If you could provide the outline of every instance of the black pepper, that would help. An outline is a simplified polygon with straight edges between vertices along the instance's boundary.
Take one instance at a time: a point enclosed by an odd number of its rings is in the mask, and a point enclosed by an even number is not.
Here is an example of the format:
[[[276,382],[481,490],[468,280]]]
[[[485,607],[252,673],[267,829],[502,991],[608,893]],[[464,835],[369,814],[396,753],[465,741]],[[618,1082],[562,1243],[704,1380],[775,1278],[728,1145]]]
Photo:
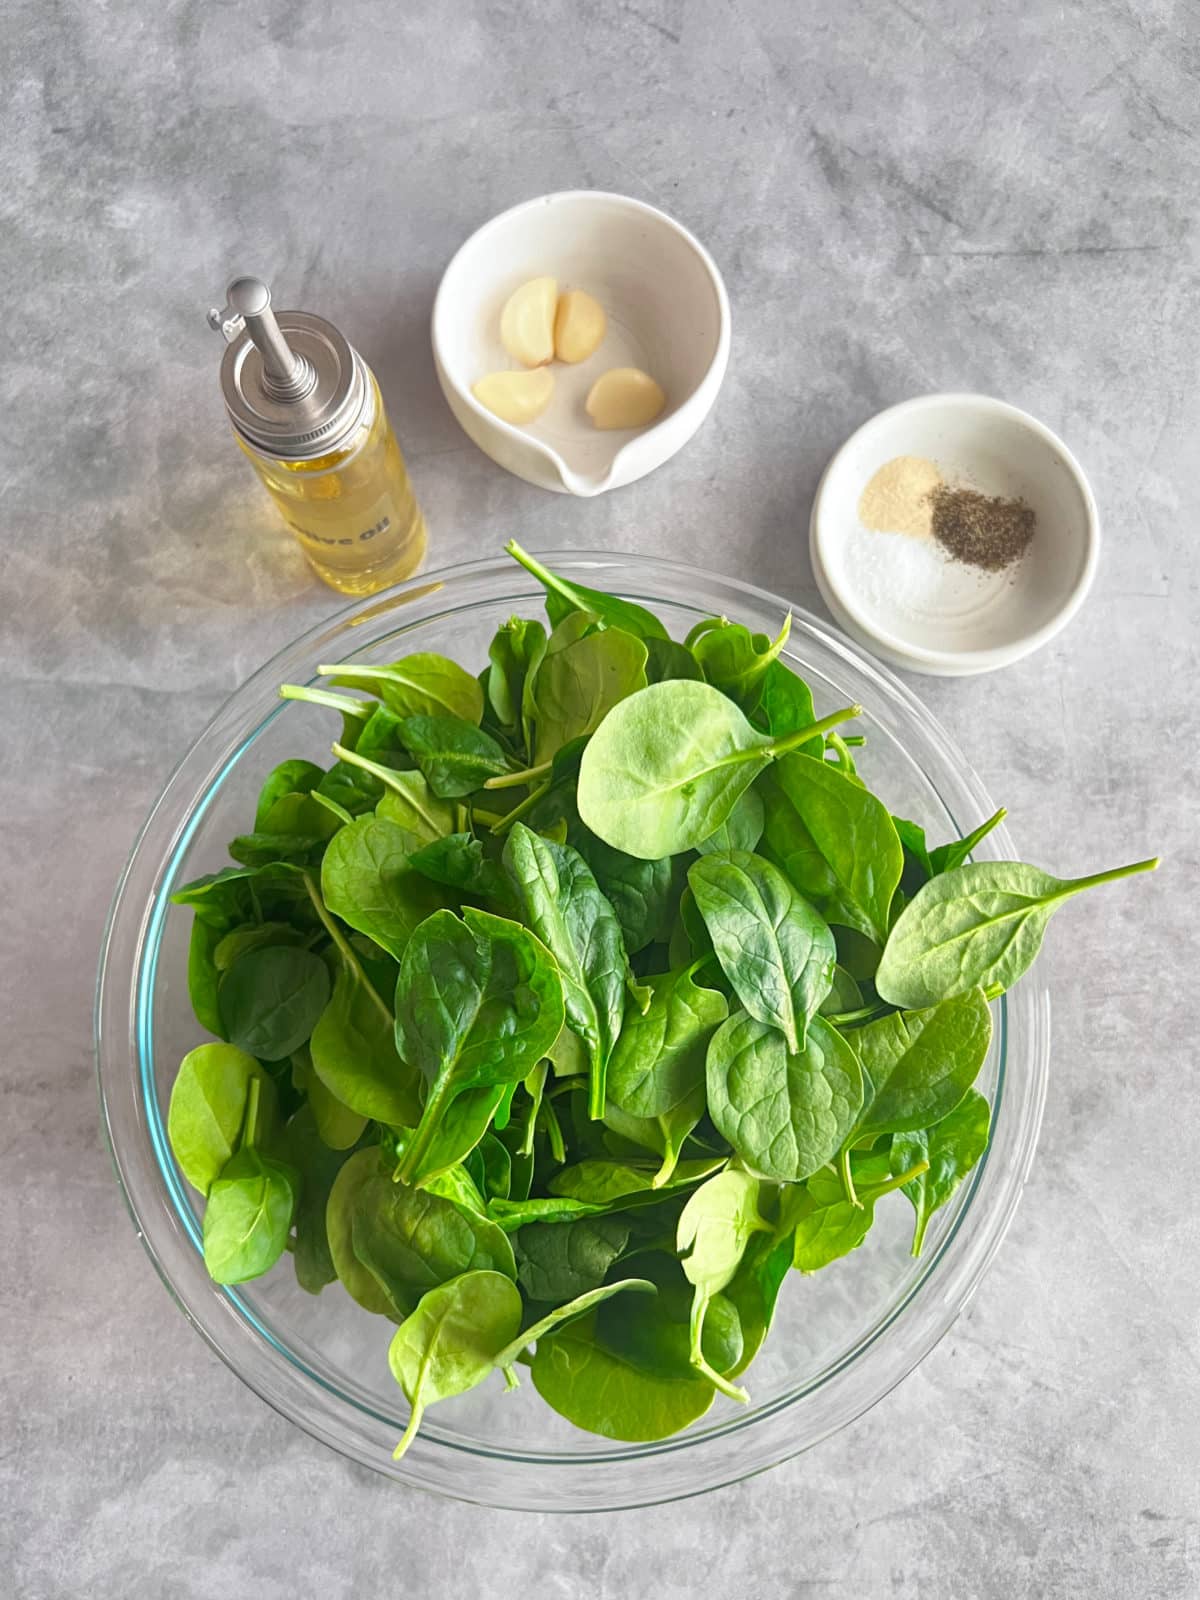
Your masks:
[[[970,489],[954,489],[942,484],[930,492],[929,501],[932,508],[932,534],[953,559],[986,571],[998,572],[1014,564],[1023,556],[1034,535],[1036,524],[1035,512],[1024,500],[989,497]]]

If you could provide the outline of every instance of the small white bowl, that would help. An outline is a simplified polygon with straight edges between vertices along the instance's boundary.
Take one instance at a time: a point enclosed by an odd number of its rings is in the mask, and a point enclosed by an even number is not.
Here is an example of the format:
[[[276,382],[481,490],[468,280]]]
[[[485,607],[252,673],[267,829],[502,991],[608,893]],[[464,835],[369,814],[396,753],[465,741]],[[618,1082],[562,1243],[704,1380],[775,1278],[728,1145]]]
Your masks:
[[[499,465],[531,483],[556,491],[591,496],[638,480],[675,454],[695,433],[713,405],[728,363],[731,319],[726,289],[712,257],[684,227],[650,205],[617,194],[572,190],[528,201],[490,220],[463,244],[444,272],[432,315],[432,342],[437,374],[450,408],[468,436]],[[532,424],[517,428],[492,415],[471,393],[472,384],[488,373],[517,367],[499,341],[500,312],[509,295],[528,279],[544,275],[556,276],[561,288],[584,288],[603,305],[609,324],[601,348],[581,364],[554,363],[555,395],[546,412]],[[666,394],[666,407],[657,422],[641,430],[600,431],[588,419],[583,404],[596,377],[619,365],[640,367],[657,380]]]
[[[1042,646],[1071,621],[1090,588],[1098,560],[1099,520],[1093,495],[1081,467],[1060,439],[1032,416],[1011,405],[982,395],[948,393],[919,397],[881,412],[852,435],[831,460],[818,487],[810,520],[810,550],[818,588],[833,617],[845,631],[893,666],[938,676],[975,675],[1011,664]],[[950,485],[970,487],[992,496],[1022,497],[1036,514],[1036,531],[1027,552],[1015,566],[993,574],[946,559],[933,539],[865,530],[856,513],[863,489],[881,465],[901,455],[930,458]]]

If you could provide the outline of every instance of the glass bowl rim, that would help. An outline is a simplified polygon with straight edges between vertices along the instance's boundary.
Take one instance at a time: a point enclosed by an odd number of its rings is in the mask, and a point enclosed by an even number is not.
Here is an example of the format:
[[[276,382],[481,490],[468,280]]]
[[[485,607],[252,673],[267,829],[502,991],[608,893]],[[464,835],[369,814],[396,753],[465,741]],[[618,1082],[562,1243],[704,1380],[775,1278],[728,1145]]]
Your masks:
[[[162,1121],[156,1104],[146,1109],[139,1015],[144,1002],[148,929],[165,917],[163,877],[241,752],[283,708],[275,702],[277,686],[328,656],[327,641],[380,619],[421,626],[468,609],[470,587],[503,577],[534,597],[542,591],[515,563],[503,556],[456,563],[340,609],[276,653],[230,695],[174,768],[135,839],[115,892],[103,939],[95,1003],[95,1054],[103,1125],[117,1177],[137,1232],[166,1287],[198,1332],[243,1382],[280,1413],[352,1460],[434,1493],[490,1506],[568,1511],[601,1510],[659,1503],[736,1481],[808,1449],[870,1408],[913,1369],[947,1331],[986,1271],[1015,1212],[1035,1151],[1048,1080],[1049,1002],[1045,987],[1029,977],[1000,1003],[1000,1113],[987,1155],[971,1176],[950,1226],[909,1288],[834,1364],[773,1402],[662,1441],[572,1453],[493,1449],[428,1425],[398,1470],[347,1428],[344,1407],[366,1414],[361,1403],[332,1389],[278,1342],[236,1295],[209,1282],[192,1238],[195,1217],[181,1215],[152,1125]],[[952,768],[960,799],[987,816],[996,808],[955,743],[913,693],[890,672],[808,612],[755,585],[689,566],[687,576],[710,600],[715,592],[741,602],[793,613],[794,643],[804,634],[872,683]],[[606,586],[646,603],[682,608],[680,563],[626,552],[550,551],[538,558],[577,581]],[[844,1402],[798,1434],[788,1416],[799,1402],[834,1386]],[[261,709],[232,751],[212,759],[211,748],[252,704]],[[1026,1044],[1028,1076],[1013,1085],[1006,1046],[1013,1024]],[[673,1455],[706,1468],[700,1481],[664,1478],[661,1469]],[[545,1469],[577,1478],[558,1499],[546,1489]],[[153,1173],[139,1165],[135,1133],[146,1139],[157,1160]],[[909,1312],[910,1337],[903,1349],[884,1338]],[[1003,859],[1014,855],[1003,823],[988,841]],[[481,1481],[459,1481],[462,1461],[486,1468]],[[752,1435],[756,1448],[730,1451],[727,1442],[736,1434]],[[207,750],[211,760],[203,785],[188,792]],[[920,764],[920,773],[954,817],[940,786]],[[423,610],[421,603],[446,591],[448,606]],[[151,999],[158,937],[149,954]],[[501,595],[483,592],[476,603],[494,605]],[[986,1185],[990,1205],[985,1211],[975,1202]],[[368,646],[380,637],[370,632],[352,646]],[[542,1469],[541,1487],[523,1481]],[[996,1160],[1003,1130],[1005,1161]],[[182,821],[171,808],[183,799]]]

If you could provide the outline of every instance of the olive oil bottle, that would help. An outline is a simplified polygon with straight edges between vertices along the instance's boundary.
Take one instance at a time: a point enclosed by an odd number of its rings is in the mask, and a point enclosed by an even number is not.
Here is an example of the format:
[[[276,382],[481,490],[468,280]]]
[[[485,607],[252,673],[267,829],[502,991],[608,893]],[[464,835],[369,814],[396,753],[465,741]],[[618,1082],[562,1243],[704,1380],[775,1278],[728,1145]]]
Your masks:
[[[350,595],[367,595],[410,576],[424,559],[426,527],[373,372],[333,325],[309,312],[272,310],[269,287],[256,278],[240,277],[229,284],[225,308],[210,310],[207,321],[228,341],[220,372],[224,400],[236,439],[318,575],[333,588]]]

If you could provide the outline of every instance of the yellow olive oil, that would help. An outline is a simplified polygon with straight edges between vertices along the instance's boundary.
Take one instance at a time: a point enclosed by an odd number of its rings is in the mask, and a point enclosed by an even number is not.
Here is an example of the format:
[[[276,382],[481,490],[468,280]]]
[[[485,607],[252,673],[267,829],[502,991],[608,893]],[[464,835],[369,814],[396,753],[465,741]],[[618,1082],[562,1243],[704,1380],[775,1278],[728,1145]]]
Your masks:
[[[305,312],[272,312],[266,284],[243,277],[229,284],[226,307],[209,313],[210,324],[226,335],[227,347],[222,366],[223,392],[234,435],[319,578],[348,595],[370,594],[413,575],[425,555],[426,527],[373,373],[332,324]]]

